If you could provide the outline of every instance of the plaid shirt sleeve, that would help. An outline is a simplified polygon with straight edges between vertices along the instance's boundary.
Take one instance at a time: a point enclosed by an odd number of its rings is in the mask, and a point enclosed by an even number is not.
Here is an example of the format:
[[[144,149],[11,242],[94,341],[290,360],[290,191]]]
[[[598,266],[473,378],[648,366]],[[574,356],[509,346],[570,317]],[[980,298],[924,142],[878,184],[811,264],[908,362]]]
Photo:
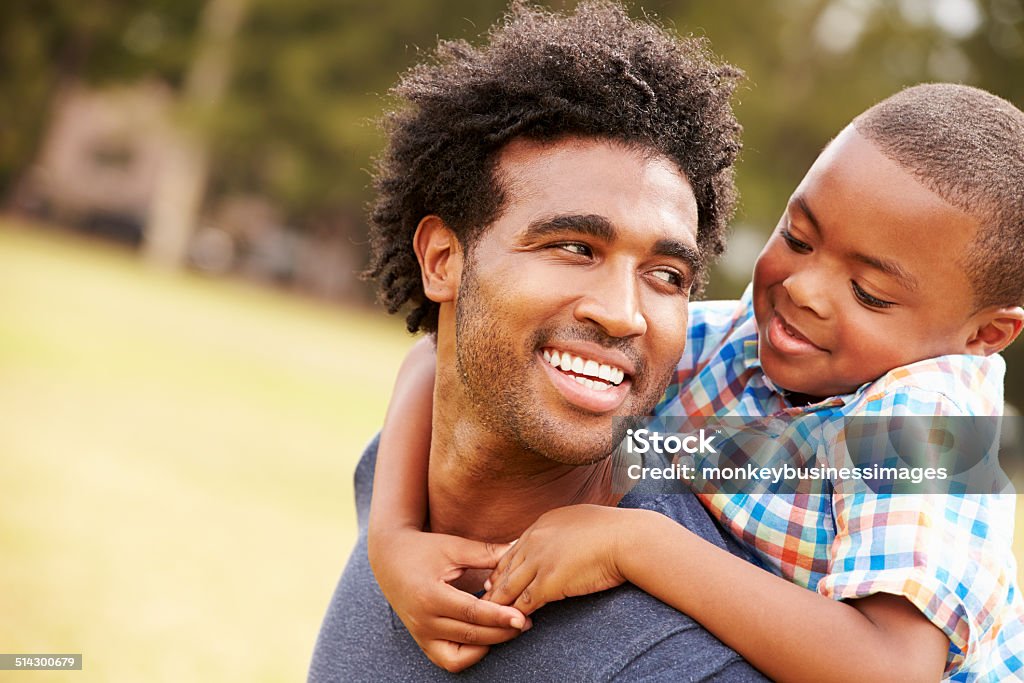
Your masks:
[[[833,495],[833,512],[836,531],[827,573],[817,586],[818,593],[836,600],[862,598],[879,592],[904,596],[951,639],[947,661],[947,680],[979,680],[977,672],[990,672],[994,680],[1006,680],[1000,671],[1015,677],[1012,669],[1021,662],[1011,648],[1020,648],[1022,610],[1020,596],[1016,594],[1016,565],[1011,548],[1015,496],[1011,494],[877,494],[861,491],[842,492],[838,488]],[[874,416],[919,415],[964,415],[960,407],[944,393],[905,386],[865,403],[863,414]]]

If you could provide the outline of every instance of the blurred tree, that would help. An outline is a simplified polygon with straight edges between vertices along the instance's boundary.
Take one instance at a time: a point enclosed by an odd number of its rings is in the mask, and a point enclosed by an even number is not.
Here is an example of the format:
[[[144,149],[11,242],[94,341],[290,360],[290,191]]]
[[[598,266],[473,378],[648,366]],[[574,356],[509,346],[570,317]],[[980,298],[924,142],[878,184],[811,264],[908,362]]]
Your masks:
[[[246,10],[247,0],[207,0],[203,10],[195,53],[187,72],[180,99],[182,107],[199,125],[181,127],[173,133],[176,138],[161,166],[154,198],[145,232],[145,252],[148,259],[157,266],[176,268],[184,263],[193,229],[197,222],[208,178],[209,155],[206,120],[214,114],[224,97],[231,70],[231,54],[239,26]]]
[[[346,0],[339,2],[254,0],[237,53],[237,71],[228,97],[214,122],[214,191],[218,193],[267,194],[283,207],[286,220],[295,226],[322,231],[341,231],[351,242],[364,242],[364,205],[370,199],[368,170],[383,141],[374,123],[398,74],[434,47],[438,37],[475,39],[505,8],[504,0],[451,0],[431,3]]]

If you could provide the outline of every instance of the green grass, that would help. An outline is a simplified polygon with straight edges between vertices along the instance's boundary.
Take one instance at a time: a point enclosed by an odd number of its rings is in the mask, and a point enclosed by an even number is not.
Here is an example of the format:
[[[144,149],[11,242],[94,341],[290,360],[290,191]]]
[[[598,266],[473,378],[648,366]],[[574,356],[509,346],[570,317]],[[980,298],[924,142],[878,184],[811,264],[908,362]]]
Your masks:
[[[17,679],[93,681],[303,681],[320,620],[355,536],[351,474],[363,445],[379,426],[397,367],[410,340],[395,322],[365,312],[345,310],[237,283],[155,273],[122,250],[4,221],[0,233],[0,652],[82,652],[84,672],[16,674]]]
[[[22,225],[0,222],[0,652],[84,653],[85,671],[7,675],[3,680],[64,681],[303,681],[321,617],[355,536],[351,475],[361,448],[379,426],[398,364],[411,341],[394,322],[360,311],[345,310],[233,282],[154,273],[125,251]],[[1024,557],[1024,533],[1017,533],[1017,558]]]

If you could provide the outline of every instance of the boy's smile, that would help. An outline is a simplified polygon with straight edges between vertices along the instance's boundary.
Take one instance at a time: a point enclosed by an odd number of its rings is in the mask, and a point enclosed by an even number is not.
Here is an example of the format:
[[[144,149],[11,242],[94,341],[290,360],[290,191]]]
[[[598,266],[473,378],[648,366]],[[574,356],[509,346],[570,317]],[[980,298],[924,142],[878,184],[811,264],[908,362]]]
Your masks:
[[[766,336],[773,347],[791,355],[802,354],[808,354],[816,352],[827,352],[787,322],[777,309],[773,314],[767,326]]]
[[[978,233],[978,221],[933,193],[909,171],[887,157],[850,125],[823,151],[792,196],[785,213],[754,267],[754,307],[759,336],[759,354],[764,372],[780,388],[818,398],[847,393],[897,367],[939,355],[971,352],[970,343],[976,333],[974,291],[960,260]]]

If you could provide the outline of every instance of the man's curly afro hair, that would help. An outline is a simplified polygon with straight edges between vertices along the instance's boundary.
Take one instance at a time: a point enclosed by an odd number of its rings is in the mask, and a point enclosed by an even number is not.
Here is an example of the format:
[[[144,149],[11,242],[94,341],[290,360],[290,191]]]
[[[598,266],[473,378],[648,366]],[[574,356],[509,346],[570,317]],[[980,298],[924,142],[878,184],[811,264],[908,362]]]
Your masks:
[[[506,195],[495,173],[498,153],[511,140],[522,137],[545,142],[572,135],[605,138],[657,152],[676,162],[692,186],[698,206],[698,245],[703,263],[698,282],[703,285],[707,265],[724,250],[725,231],[736,201],[732,166],[740,149],[740,127],[733,114],[730,99],[742,72],[713,58],[705,39],[676,37],[648,21],[633,21],[614,1],[596,0],[581,3],[572,15],[558,15],[515,2],[501,24],[491,30],[488,44],[477,49],[464,41],[440,41],[434,60],[408,70],[392,92],[400,104],[384,118],[390,143],[378,162],[374,185],[378,196],[371,209],[371,264],[365,275],[379,279],[379,298],[392,314],[409,301],[413,307],[406,320],[409,331],[436,332],[439,305],[426,298],[411,241],[420,219],[431,214],[443,219],[469,254],[474,240],[500,215]]]

